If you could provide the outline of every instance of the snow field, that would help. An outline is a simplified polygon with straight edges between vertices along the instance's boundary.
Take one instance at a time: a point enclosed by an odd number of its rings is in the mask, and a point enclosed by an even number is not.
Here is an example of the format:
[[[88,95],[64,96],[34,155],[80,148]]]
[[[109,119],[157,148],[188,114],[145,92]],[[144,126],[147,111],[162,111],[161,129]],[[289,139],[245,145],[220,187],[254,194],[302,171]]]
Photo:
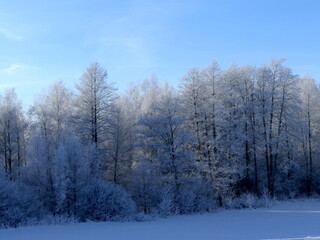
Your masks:
[[[176,216],[144,222],[126,222],[122,223],[118,222],[87,223],[53,226],[42,226],[26,227],[15,229],[6,229],[0,230],[0,240],[90,240],[106,240],[110,239],[125,240],[172,240],[194,240],[199,239],[222,240],[309,240],[320,239],[320,200],[314,199],[309,200],[300,200],[281,202],[277,202],[273,207],[260,209],[232,210],[220,211],[215,213],[183,216]]]

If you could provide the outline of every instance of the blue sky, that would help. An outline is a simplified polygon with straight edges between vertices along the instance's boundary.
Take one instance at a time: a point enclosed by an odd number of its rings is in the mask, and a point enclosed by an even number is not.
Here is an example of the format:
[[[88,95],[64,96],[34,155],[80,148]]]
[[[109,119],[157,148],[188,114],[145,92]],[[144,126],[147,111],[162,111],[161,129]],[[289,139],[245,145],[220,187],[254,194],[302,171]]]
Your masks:
[[[271,58],[287,58],[287,64],[297,74],[308,74],[320,81],[320,26],[320,1],[270,0],[266,1],[252,0],[215,0],[175,1],[164,0],[160,1],[134,0],[57,0],[53,1],[35,0],[3,0],[0,4],[0,90],[10,87],[15,87],[19,98],[26,104],[32,103],[34,97],[56,81],[63,80],[71,89],[90,62],[99,61],[108,71],[110,80],[115,82],[120,91],[124,91],[130,84],[139,82],[155,73],[161,81],[167,81],[177,87],[180,78],[192,67],[203,67],[216,59],[223,69],[235,63],[240,65],[244,64],[259,65],[269,62]]]

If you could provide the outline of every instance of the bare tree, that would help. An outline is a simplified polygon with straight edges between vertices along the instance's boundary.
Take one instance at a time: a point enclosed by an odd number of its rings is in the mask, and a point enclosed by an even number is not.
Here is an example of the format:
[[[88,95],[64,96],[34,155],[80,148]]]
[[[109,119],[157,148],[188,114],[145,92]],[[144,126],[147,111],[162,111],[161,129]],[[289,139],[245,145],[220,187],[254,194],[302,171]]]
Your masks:
[[[78,91],[76,102],[77,111],[75,119],[78,132],[84,142],[88,141],[95,144],[99,150],[103,149],[107,139],[107,130],[109,125],[111,106],[115,98],[115,92],[116,90],[113,83],[107,81],[108,77],[107,71],[97,62],[93,62],[88,67],[81,77],[80,82],[76,87]]]
[[[20,177],[21,171],[21,167],[26,164],[26,160],[25,149],[26,148],[25,141],[27,127],[27,123],[24,117],[21,104],[17,99],[14,89],[6,91],[1,101],[0,111],[1,151],[4,161],[4,169],[7,176],[10,180],[16,180]]]
[[[300,96],[302,103],[302,143],[303,155],[305,160],[306,172],[306,191],[308,196],[312,195],[314,182],[313,178],[314,172],[314,156],[316,152],[315,150],[318,145],[317,143],[319,138],[317,138],[317,129],[319,129],[319,111],[320,113],[319,105],[320,95],[318,87],[315,82],[315,80],[307,76],[300,79]]]

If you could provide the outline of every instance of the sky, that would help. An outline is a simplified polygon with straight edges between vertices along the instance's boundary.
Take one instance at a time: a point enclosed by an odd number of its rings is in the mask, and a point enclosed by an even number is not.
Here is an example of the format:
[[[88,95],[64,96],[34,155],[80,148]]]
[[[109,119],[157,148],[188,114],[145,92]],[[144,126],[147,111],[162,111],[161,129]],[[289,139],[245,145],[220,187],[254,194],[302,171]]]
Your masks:
[[[160,81],[166,81],[175,86],[179,86],[179,81],[191,67],[203,68],[214,60],[218,62],[223,69],[233,64],[243,65],[247,64],[258,66],[269,63],[272,58],[287,58],[286,65],[293,69],[293,73],[301,75],[308,74],[320,82],[320,0],[270,0],[266,1],[248,0],[163,0],[159,1],[143,0],[28,0],[0,0],[0,92],[7,88],[15,88],[19,99],[26,105],[32,104],[34,98],[48,89],[54,82],[62,80],[68,88],[73,88],[91,61],[98,61],[108,72],[110,81],[114,82],[121,93],[131,86],[155,74]]]

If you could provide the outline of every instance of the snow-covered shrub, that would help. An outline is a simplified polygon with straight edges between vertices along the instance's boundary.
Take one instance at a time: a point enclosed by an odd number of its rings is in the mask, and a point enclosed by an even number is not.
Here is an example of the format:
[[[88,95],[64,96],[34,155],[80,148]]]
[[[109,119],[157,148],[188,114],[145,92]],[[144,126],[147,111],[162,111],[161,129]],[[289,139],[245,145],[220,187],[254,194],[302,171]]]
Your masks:
[[[212,188],[211,189],[209,183],[199,178],[194,178],[191,182],[186,180],[181,189],[181,207],[182,213],[205,212],[209,212],[217,208],[216,197]]]
[[[228,209],[233,209],[252,208],[265,207],[269,206],[272,199],[271,198],[269,193],[267,189],[265,189],[261,192],[261,196],[258,196],[252,193],[243,193],[239,196],[237,196],[233,193],[232,192],[227,196],[224,199],[224,207]]]
[[[78,221],[78,219],[75,219],[74,216],[70,216],[63,214],[65,215],[48,215],[39,222],[40,225],[61,225],[73,223],[77,223]]]
[[[0,180],[0,227],[16,227],[24,225],[28,223],[35,223],[39,221],[43,214],[43,209],[40,203],[36,197],[36,195],[33,189],[25,187],[17,183],[9,181],[1,177]]]
[[[257,207],[257,196],[256,196],[251,193],[245,193],[241,195],[238,200],[239,202],[240,207],[243,208],[253,208]]]
[[[215,210],[218,206],[217,196],[216,193],[215,189],[212,188],[211,184],[207,181],[202,180],[200,181],[195,182],[194,187],[195,188],[194,192],[196,196],[194,204],[195,208],[194,211],[197,212],[209,212]]]
[[[222,204],[224,208],[229,209],[235,208],[235,201],[236,197],[234,191],[230,190],[224,195],[226,196],[224,196]]]
[[[81,221],[87,221],[85,220],[94,221],[122,220],[128,219],[135,211],[135,205],[128,193],[121,187],[117,185],[110,183],[106,183],[101,181],[97,181],[92,183],[80,194],[80,198],[78,202],[77,215]]]
[[[173,191],[171,186],[167,185],[163,187],[161,191],[161,201],[158,206],[159,210],[159,213],[164,216],[167,216],[173,213],[174,207],[174,196]]]
[[[194,212],[195,205],[194,207],[194,205],[196,196],[193,191],[181,191],[180,196],[180,213],[185,214]]]
[[[268,207],[270,204],[272,200],[272,198],[267,188],[263,188],[261,191],[261,196],[258,200],[258,204],[257,204],[258,206],[256,207]]]
[[[132,180],[130,185],[130,189],[132,194],[133,199],[136,203],[138,212],[142,212],[145,214],[156,213],[160,212],[159,211],[158,207],[161,201],[161,188],[159,187],[160,183],[160,179],[154,177],[157,173],[154,166],[152,164],[144,163],[145,159],[140,159],[140,163],[133,171],[132,176]]]

